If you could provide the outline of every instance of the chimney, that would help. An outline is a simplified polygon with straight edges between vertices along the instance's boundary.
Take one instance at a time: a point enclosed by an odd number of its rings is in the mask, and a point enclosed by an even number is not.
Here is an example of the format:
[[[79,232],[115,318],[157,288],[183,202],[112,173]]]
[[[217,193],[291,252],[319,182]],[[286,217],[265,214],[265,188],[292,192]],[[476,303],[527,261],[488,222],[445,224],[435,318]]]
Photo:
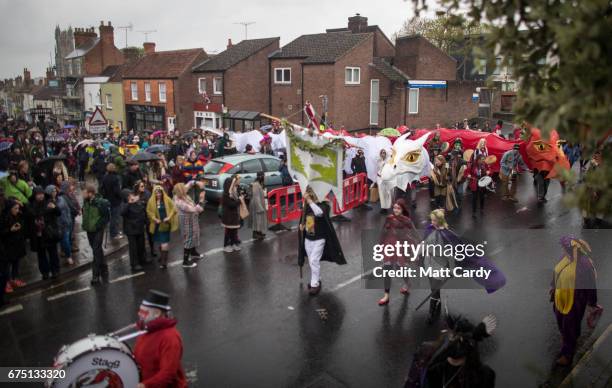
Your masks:
[[[48,86],[50,80],[54,80],[55,79],[55,75],[54,71],[52,67],[48,67],[46,70],[45,84]]]
[[[110,21],[109,20],[108,25],[104,25],[104,21],[101,21],[101,23],[99,27],[99,32],[101,40],[104,44],[110,45],[114,45],[114,29],[112,26]]]
[[[368,23],[367,21],[367,17],[363,17],[358,13],[356,13],[356,15],[348,18],[348,29],[353,33],[362,33],[367,32]]]
[[[23,73],[23,78],[25,83],[28,84],[31,80],[31,75],[30,71],[26,68],[24,68]]]
[[[139,59],[142,55],[137,47],[129,47],[121,49],[122,54],[123,52],[124,59],[126,64],[132,63]]]
[[[149,55],[155,53],[155,48],[156,44],[153,42],[145,42],[143,43],[144,53],[145,55]]]
[[[231,38],[228,38],[227,49],[229,49],[233,46]]]
[[[74,47],[76,48],[81,47],[90,43],[98,37],[93,27],[90,28],[75,28],[73,33],[74,39]]]

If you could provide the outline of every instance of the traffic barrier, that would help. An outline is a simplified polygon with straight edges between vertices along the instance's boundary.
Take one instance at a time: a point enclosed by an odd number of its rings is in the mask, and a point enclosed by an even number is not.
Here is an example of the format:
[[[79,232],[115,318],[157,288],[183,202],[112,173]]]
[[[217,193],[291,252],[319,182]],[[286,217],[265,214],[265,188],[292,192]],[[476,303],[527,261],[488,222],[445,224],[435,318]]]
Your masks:
[[[300,188],[298,184],[294,184],[269,191],[267,197],[267,216],[269,224],[271,224],[270,230],[285,230],[289,229],[283,223],[297,220],[301,217],[302,207],[302,198]],[[349,220],[342,214],[363,204],[368,200],[368,193],[367,176],[364,172],[348,178],[343,181],[343,202],[341,207],[334,196],[329,196],[332,203],[333,218],[336,220]]]
[[[334,216],[341,220],[346,220],[346,218],[338,217],[352,209],[365,204],[368,198],[367,174],[363,173],[358,174],[347,178],[343,182],[343,202],[341,207],[334,196],[333,201],[333,212]]]
[[[299,219],[301,216],[301,204],[302,200],[300,188],[298,184],[291,185],[275,189],[268,192],[267,199],[268,206],[267,211],[268,222],[273,225],[268,229],[272,230],[287,230],[283,223]]]

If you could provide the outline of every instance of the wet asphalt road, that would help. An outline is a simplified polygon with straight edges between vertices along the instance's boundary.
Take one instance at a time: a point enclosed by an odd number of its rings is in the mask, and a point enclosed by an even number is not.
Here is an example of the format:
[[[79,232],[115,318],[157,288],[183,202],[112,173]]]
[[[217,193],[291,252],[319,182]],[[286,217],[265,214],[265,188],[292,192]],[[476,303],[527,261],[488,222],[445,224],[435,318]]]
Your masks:
[[[361,235],[364,229],[380,230],[383,219],[375,208],[370,211],[360,208],[347,214],[353,221],[335,225],[349,264],[344,266],[324,263],[322,268],[323,290],[319,297],[309,297],[305,289],[309,275],[307,265],[301,282],[296,264],[297,232],[270,233],[264,242],[249,242],[250,230],[241,230],[241,238],[245,242],[242,252],[229,254],[221,252],[222,232],[213,209],[203,215],[203,242],[200,250],[209,252],[197,268],[185,270],[180,266],[181,250],[179,236],[174,237],[173,265],[165,273],[150,265],[143,274],[130,274],[125,251],[111,265],[111,284],[90,289],[88,275],[17,301],[22,310],[0,316],[0,366],[49,366],[60,347],[92,333],[107,333],[133,322],[140,302],[151,287],[169,292],[184,342],[183,364],[193,377],[192,387],[397,387],[402,385],[416,347],[422,342],[436,337],[443,325],[426,325],[427,309],[413,310],[429,291],[417,288],[407,298],[400,295],[398,282],[394,283],[389,307],[379,307],[376,302],[382,295],[381,291],[364,289],[360,276],[362,270]],[[608,230],[582,231],[578,212],[562,207],[559,183],[552,181],[546,205],[538,207],[529,177],[525,175],[521,179],[519,204],[506,203],[490,196],[487,200],[485,215],[474,220],[470,216],[470,197],[466,195],[462,215],[448,219],[452,229],[461,234],[477,232],[489,241],[487,251],[506,275],[508,282],[504,288],[489,296],[483,289],[443,290],[443,299],[450,312],[463,314],[475,321],[492,312],[498,317],[499,327],[494,336],[481,345],[483,360],[497,372],[497,387],[536,386],[549,380],[554,384],[566,371],[551,368],[561,342],[548,299],[547,289],[552,268],[561,255],[558,238],[569,233],[584,237],[592,244],[598,273],[600,305],[612,306],[611,276],[612,268],[606,249],[612,236]],[[427,189],[418,192],[418,207],[414,217],[416,225],[423,225],[429,210]],[[596,331],[590,332],[583,323],[583,351],[612,320],[606,310]]]

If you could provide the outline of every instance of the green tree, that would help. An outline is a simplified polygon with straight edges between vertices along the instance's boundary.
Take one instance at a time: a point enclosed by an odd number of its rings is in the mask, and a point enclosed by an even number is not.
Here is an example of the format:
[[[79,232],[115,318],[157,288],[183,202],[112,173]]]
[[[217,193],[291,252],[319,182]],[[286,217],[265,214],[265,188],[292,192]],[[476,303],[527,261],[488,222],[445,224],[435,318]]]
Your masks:
[[[589,158],[597,149],[602,151],[603,163],[595,172],[587,175],[585,182],[565,198],[570,205],[609,215],[612,211],[612,173],[609,138],[612,119],[612,2],[608,0],[584,0],[577,2],[561,0],[524,0],[518,1],[470,0],[410,0],[415,7],[417,16],[434,4],[442,7],[440,14],[448,15],[448,23],[459,26],[469,23],[487,23],[488,30],[484,37],[483,55],[487,58],[487,67],[495,65],[495,57],[502,56],[505,65],[509,65],[518,81],[517,103],[515,107],[518,120],[524,120],[545,131],[556,128],[562,137],[571,142],[579,142],[583,147],[584,158]]]

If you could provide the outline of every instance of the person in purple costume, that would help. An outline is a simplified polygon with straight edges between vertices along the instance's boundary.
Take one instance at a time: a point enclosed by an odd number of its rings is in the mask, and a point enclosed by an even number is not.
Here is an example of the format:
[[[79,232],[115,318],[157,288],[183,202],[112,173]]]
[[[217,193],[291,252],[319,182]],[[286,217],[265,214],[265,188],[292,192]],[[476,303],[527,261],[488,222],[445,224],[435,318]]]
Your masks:
[[[591,257],[591,248],[586,241],[570,236],[561,237],[560,242],[565,251],[554,270],[550,293],[550,300],[553,304],[553,309],[562,338],[562,347],[556,363],[561,366],[567,366],[571,364],[576,351],[576,344],[581,332],[581,322],[588,307],[587,323],[590,328],[594,327],[603,310],[597,303],[596,272]]]
[[[427,268],[431,267],[435,270],[447,268],[451,270],[456,267],[461,267],[465,270],[476,270],[481,269],[490,271],[488,278],[480,277],[473,277],[472,279],[485,288],[488,293],[492,293],[503,287],[506,282],[506,278],[502,271],[498,269],[496,265],[483,256],[479,256],[475,253],[471,255],[467,255],[462,261],[457,258],[445,256],[437,256],[434,251],[434,255],[423,255],[422,263],[423,267]],[[424,241],[425,245],[435,245],[439,244],[443,246],[450,244],[455,246],[467,243],[463,239],[448,228],[448,223],[446,222],[443,209],[436,209],[430,213],[431,224],[427,226],[424,235]],[[441,308],[441,297],[440,290],[449,278],[443,278],[429,277],[431,290],[430,305],[428,323],[431,324],[440,316]]]

